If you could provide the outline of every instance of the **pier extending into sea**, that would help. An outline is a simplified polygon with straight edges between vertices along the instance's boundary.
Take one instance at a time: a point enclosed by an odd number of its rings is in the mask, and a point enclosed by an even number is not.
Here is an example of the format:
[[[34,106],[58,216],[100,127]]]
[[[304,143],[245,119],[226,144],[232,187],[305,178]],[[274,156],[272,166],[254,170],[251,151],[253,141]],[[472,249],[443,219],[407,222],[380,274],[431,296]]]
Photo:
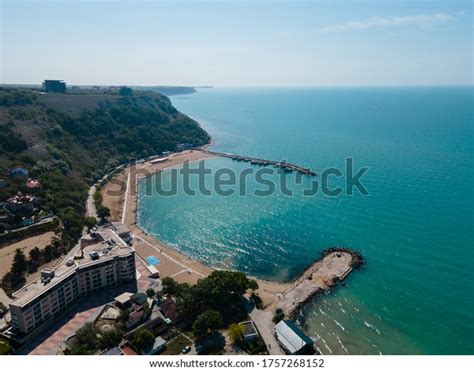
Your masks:
[[[286,161],[278,161],[256,158],[247,156],[243,156],[232,154],[220,152],[210,151],[206,149],[195,149],[205,153],[216,156],[229,158],[235,161],[249,162],[253,165],[265,166],[269,166],[271,165],[279,168],[286,172],[291,172],[295,171],[305,175],[316,176],[316,173],[310,169],[290,163]]]

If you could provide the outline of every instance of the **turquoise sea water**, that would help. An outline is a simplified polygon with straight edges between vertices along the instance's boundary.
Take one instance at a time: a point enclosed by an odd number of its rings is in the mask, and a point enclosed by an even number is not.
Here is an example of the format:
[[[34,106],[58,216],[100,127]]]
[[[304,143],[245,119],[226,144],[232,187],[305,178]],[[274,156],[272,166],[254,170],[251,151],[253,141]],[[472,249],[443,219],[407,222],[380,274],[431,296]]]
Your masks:
[[[174,197],[144,196],[144,183],[140,183],[139,223],[149,232],[179,250],[215,267],[241,270],[266,279],[289,280],[295,277],[328,246],[347,246],[360,251],[366,259],[365,267],[348,278],[346,287],[341,287],[307,305],[301,318],[308,333],[317,340],[322,353],[347,354],[474,354],[474,277],[472,268],[474,261],[474,117],[473,88],[420,88],[288,89],[207,89],[191,95],[173,97],[173,104],[181,111],[198,120],[214,139],[213,150],[291,162],[310,167],[318,172],[330,167],[344,168],[345,157],[353,157],[356,168],[366,166],[369,170],[362,180],[370,196],[354,195],[304,197],[300,195],[288,197],[278,193],[268,197],[248,196],[187,196],[181,191]],[[215,170],[224,167],[239,171],[248,165],[221,158],[206,161],[208,167]],[[166,172],[161,182],[165,185],[171,180],[171,172]],[[250,191],[258,187],[250,179],[247,185]]]

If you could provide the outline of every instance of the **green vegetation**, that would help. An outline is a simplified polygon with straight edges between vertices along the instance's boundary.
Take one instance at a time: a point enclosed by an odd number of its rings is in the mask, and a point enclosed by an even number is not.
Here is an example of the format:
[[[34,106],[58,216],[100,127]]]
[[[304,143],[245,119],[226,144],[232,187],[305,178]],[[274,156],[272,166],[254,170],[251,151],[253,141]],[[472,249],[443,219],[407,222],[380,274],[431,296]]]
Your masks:
[[[144,328],[137,330],[134,334],[131,343],[137,349],[142,350],[142,351],[149,348],[153,346],[155,339],[153,333],[149,330],[145,328]]]
[[[161,354],[164,355],[180,355],[182,350],[187,346],[191,346],[192,342],[185,336],[182,334],[180,334],[174,338],[167,343],[166,346],[166,350]]]
[[[2,88],[0,91],[0,106],[10,107],[15,106],[22,106],[31,105],[36,102],[37,98],[37,94],[33,91],[29,90],[17,89],[8,89]]]
[[[93,354],[97,351],[99,343],[98,340],[98,331],[92,322],[88,322],[82,326],[78,331],[77,329],[76,335],[74,339],[73,344],[68,350],[68,354],[73,355],[89,355]]]
[[[197,317],[193,324],[193,332],[196,337],[201,337],[206,335],[210,332],[213,332],[223,327],[223,322],[222,315],[218,312],[209,308]]]
[[[229,323],[236,322],[245,318],[246,314],[241,298],[249,288],[253,290],[258,288],[257,282],[247,278],[245,274],[240,272],[224,271],[214,271],[211,275],[198,281],[196,285],[186,288],[177,295],[177,304],[179,312],[186,318],[194,319],[201,313],[208,309],[213,309],[221,313],[225,323]]]
[[[281,308],[277,308],[279,309],[276,309],[275,314],[272,319],[272,320],[275,324],[279,322],[285,318],[285,315],[282,309]]]
[[[153,298],[155,295],[156,294],[154,289],[150,287],[150,289],[149,287],[146,291],[146,294],[148,298]]]
[[[96,353],[100,350],[105,350],[119,345],[123,337],[123,332],[117,329],[113,329],[103,332],[96,328],[93,322],[87,322],[76,332],[75,336],[69,345],[66,354],[73,355],[91,355]]]
[[[100,186],[97,186],[93,197],[94,199],[94,203],[96,208],[97,216],[103,220],[110,216],[110,209],[103,205],[103,198]]]
[[[123,337],[123,332],[118,329],[114,329],[106,331],[105,331],[101,333],[100,340],[100,348],[103,349],[108,349],[116,346],[119,345]]]
[[[253,341],[246,343],[244,347],[249,354],[253,355],[257,355],[268,354],[268,350],[266,345],[263,340],[259,337]]]
[[[117,319],[118,323],[124,324],[129,320],[131,311],[129,310],[131,309],[128,308],[121,310],[119,315]]]
[[[24,277],[28,270],[28,262],[24,254],[20,249],[16,249],[11,269],[3,278],[2,284],[4,280],[6,288],[15,287],[24,283],[25,281]],[[7,290],[8,293],[11,290]]]
[[[179,285],[172,277],[164,277],[161,282],[162,286],[162,293],[165,295],[175,295],[178,293],[178,289]]]
[[[243,340],[244,326],[240,324],[236,323],[234,323],[229,326],[228,330],[230,338],[232,339],[233,343],[241,347],[243,346]]]
[[[6,355],[11,354],[13,349],[12,348],[6,341],[2,340],[0,340],[0,355]]]
[[[26,273],[35,273],[41,265],[47,263],[60,256],[62,251],[61,242],[58,238],[53,238],[53,241],[43,249],[41,250],[37,247],[33,248],[29,253],[28,260],[20,249],[16,249],[13,263],[10,271],[3,276],[1,284],[3,289],[7,294],[11,294],[12,291],[25,283],[25,278]]]
[[[84,220],[84,224],[89,230],[93,228],[97,223],[97,219],[94,217],[85,217]]]
[[[180,143],[189,143],[195,146],[203,145],[209,141],[209,136],[196,122],[176,110],[167,97],[151,92],[134,92],[130,95],[56,94],[54,100],[48,99],[49,95],[40,95],[35,91],[26,89],[0,88],[0,172],[4,174],[10,169],[20,166],[26,169],[31,177],[39,180],[43,186],[35,195],[41,202],[41,209],[50,211],[59,217],[58,232],[60,238],[57,244],[50,245],[48,256],[58,256],[67,252],[74,246],[81,234],[84,225],[90,225],[93,221],[84,219],[88,188],[117,166],[128,162],[132,159],[147,157],[166,151],[174,151]],[[22,184],[6,178],[8,184],[0,192],[0,203],[20,191],[24,191]],[[97,199],[99,218],[107,218],[111,213]],[[81,104],[85,101],[89,102],[86,110]],[[0,229],[9,229],[5,224]]]
[[[133,90],[131,88],[127,87],[124,86],[119,89],[119,94],[123,96],[132,96],[133,94]]]
[[[214,342],[218,338],[216,331],[231,323],[230,330],[234,331],[235,339],[241,337],[242,329],[235,323],[247,319],[247,314],[242,296],[249,290],[255,290],[259,287],[256,281],[248,278],[244,273],[228,271],[214,271],[208,276],[199,280],[195,285],[179,284],[171,277],[162,278],[162,293],[176,296],[176,302],[179,315],[192,324],[192,329],[195,336],[205,343]],[[221,349],[219,344],[215,349]]]

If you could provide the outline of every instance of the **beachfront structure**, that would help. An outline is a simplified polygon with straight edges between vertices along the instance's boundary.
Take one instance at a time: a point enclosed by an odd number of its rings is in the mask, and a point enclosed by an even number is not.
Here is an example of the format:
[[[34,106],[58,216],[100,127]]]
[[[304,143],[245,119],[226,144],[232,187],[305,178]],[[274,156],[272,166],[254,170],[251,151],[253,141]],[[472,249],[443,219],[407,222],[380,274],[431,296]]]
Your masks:
[[[46,269],[41,272],[41,278],[25,286],[13,294],[14,299],[9,306],[12,318],[12,328],[17,339],[30,338],[39,332],[43,327],[62,314],[82,297],[96,291],[122,283],[136,280],[135,267],[135,252],[132,248],[114,240],[119,240],[111,230],[105,229],[96,232],[101,235],[100,242],[84,247],[79,247],[81,253],[75,255],[75,259],[70,258],[53,269]]]
[[[274,334],[280,345],[285,352],[286,353],[291,355],[296,354],[307,354],[313,352],[314,350],[313,346],[314,344],[313,340],[310,338],[290,320],[283,320],[274,325]]]
[[[43,85],[43,89],[45,92],[64,93],[66,92],[66,83],[62,80],[44,80]]]
[[[244,342],[247,343],[253,342],[259,338],[259,334],[257,329],[253,321],[244,321],[246,322],[241,322],[240,325],[242,326],[243,334],[242,334]]]

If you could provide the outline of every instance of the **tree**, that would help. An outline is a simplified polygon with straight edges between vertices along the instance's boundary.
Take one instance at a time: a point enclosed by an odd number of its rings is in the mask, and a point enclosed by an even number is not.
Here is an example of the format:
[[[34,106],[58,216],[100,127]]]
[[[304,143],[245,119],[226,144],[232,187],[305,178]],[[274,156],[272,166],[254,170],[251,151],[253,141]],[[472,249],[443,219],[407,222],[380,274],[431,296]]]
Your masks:
[[[94,350],[97,346],[97,341],[98,341],[96,328],[92,322],[87,322],[76,332],[76,336],[75,340],[77,345],[82,346],[86,349]]]
[[[9,343],[8,343],[4,340],[0,339],[0,355],[7,355],[12,353],[13,349],[10,345]]]
[[[133,90],[131,88],[124,86],[120,88],[119,93],[120,95],[125,96],[132,96],[133,94]]]
[[[243,341],[244,326],[240,324],[236,323],[234,323],[229,326],[228,332],[229,330],[229,335],[231,338],[234,344],[241,345]]]
[[[123,337],[123,332],[117,329],[111,329],[113,330],[106,331],[101,334],[100,343],[101,350],[102,349],[107,349],[119,345]]]
[[[13,262],[11,269],[12,276],[13,275],[21,276],[28,268],[27,260],[24,254],[21,250],[22,249],[16,249]]]
[[[2,277],[1,282],[1,286],[2,288],[8,296],[11,296],[12,294],[12,287],[11,276],[12,278],[11,272],[8,272]]]
[[[76,332],[73,345],[68,349],[68,354],[75,355],[87,355],[94,354],[98,347],[98,343],[97,330],[92,322],[87,322],[80,328]]]
[[[227,323],[236,322],[242,320],[246,314],[241,298],[250,287],[254,288],[258,287],[255,281],[248,279],[245,273],[228,271],[214,271],[211,275],[201,279],[193,286],[186,290],[182,290],[177,296],[177,303],[178,309],[181,315],[192,319],[207,309],[212,309],[219,312],[223,317]]]
[[[153,333],[149,330],[145,328],[143,328],[138,330],[134,333],[132,341],[132,345],[138,349],[143,350],[152,347],[154,343],[155,339]]]
[[[148,298],[153,298],[155,295],[155,291],[154,289],[150,287],[150,289],[149,287],[146,291],[146,294]]]
[[[279,322],[284,319],[285,315],[282,309],[281,308],[277,308],[275,312],[275,314],[272,319],[272,320],[275,324]]]
[[[41,251],[44,262],[49,262],[53,259],[54,255],[54,248],[52,244],[51,244],[49,245],[48,245]]]
[[[176,295],[178,290],[178,283],[171,277],[164,277],[161,282],[162,286],[162,290],[163,294],[168,295]]]
[[[72,345],[67,353],[67,354],[72,355],[92,355],[96,352],[95,351],[94,349],[89,349],[82,345],[78,344],[73,344],[75,345]]]
[[[193,325],[193,331],[196,337],[201,337],[205,335],[210,331],[213,332],[218,329],[223,327],[223,320],[222,315],[218,312],[214,310],[206,310],[201,314],[197,317]]]
[[[260,287],[259,286],[257,281],[253,279],[249,279],[248,282],[248,289],[255,291],[256,290]]]
[[[20,249],[16,249],[12,266],[10,271],[11,275],[10,278],[11,286],[14,287],[18,286],[20,283],[24,282],[24,274],[28,269],[28,263],[26,258],[24,254]]]
[[[97,208],[97,216],[102,219],[107,219],[105,218],[110,217],[110,210],[108,207],[104,206],[101,206]]]
[[[28,265],[28,269],[29,273],[35,272],[41,263],[41,259],[42,257],[40,249],[36,247],[29,252]]]
[[[124,323],[128,321],[130,314],[130,309],[126,308],[128,309],[125,309],[121,310],[119,315],[117,319],[120,322]]]
[[[84,220],[84,224],[89,230],[93,228],[97,223],[97,219],[94,217],[85,217]]]

